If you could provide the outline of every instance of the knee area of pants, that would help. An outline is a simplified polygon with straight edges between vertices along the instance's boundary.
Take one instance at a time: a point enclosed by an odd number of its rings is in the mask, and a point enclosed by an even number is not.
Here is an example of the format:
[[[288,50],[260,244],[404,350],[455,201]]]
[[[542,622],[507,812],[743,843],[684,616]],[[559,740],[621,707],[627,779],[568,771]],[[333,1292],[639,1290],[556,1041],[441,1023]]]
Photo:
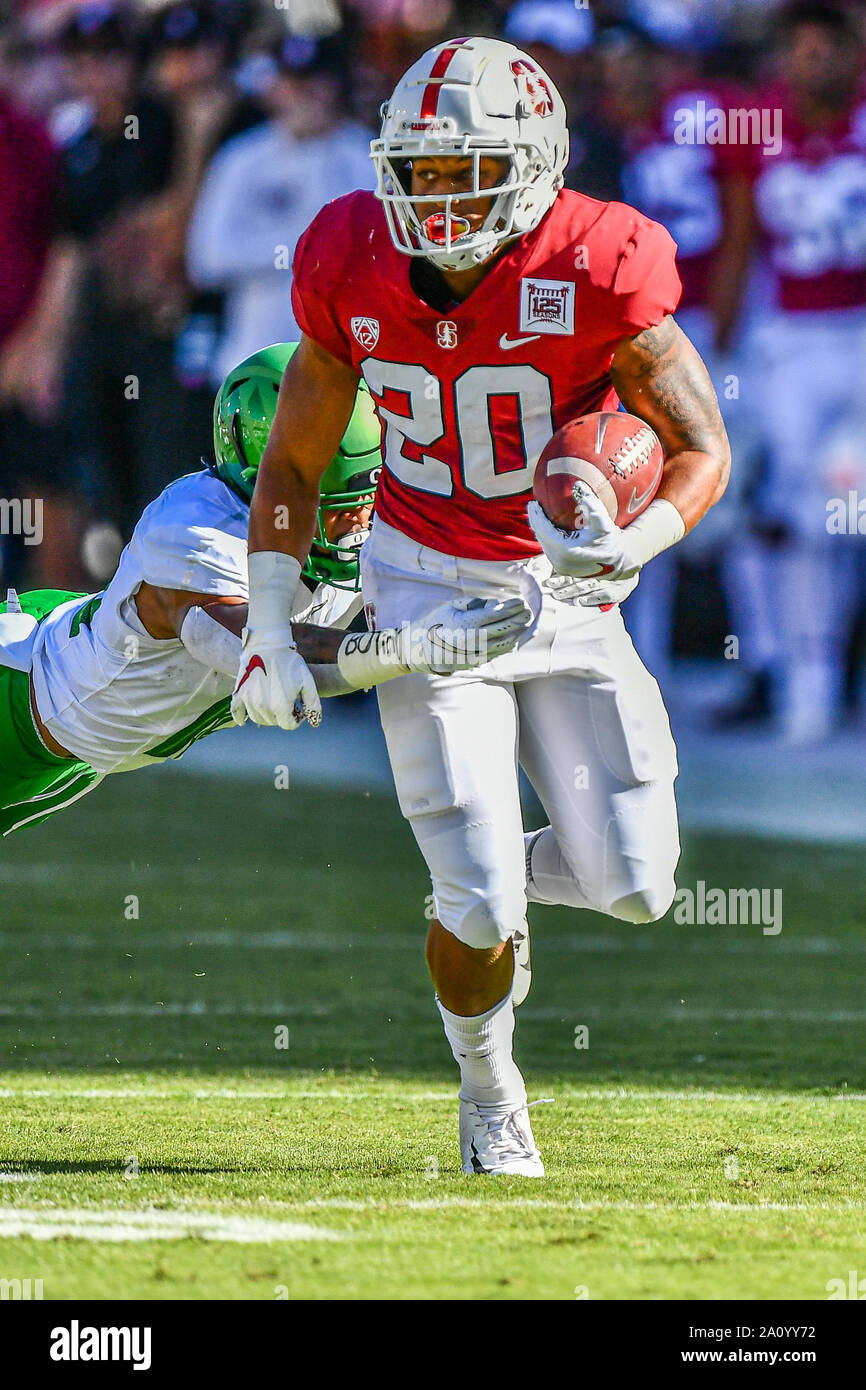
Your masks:
[[[633,892],[613,902],[608,909],[609,915],[633,924],[644,924],[656,921],[664,916],[673,902],[676,886],[672,884],[663,888],[656,886],[647,887]]]
[[[499,907],[493,902],[473,901],[459,908],[441,911],[439,919],[443,926],[462,943],[472,949],[488,950],[494,948],[514,935],[514,931],[525,931],[525,914],[521,911],[507,911],[504,904]]]

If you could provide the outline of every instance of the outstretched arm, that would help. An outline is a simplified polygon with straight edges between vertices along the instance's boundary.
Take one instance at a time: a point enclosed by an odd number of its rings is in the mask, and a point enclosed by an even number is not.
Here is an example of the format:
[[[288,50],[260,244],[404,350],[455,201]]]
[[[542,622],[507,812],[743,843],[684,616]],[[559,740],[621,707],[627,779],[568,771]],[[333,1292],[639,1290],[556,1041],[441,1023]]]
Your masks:
[[[302,565],[313,540],[321,477],[336,452],[353,409],[358,383],[357,374],[304,336],[283,377],[275,418],[257,475],[250,515],[249,548],[249,610],[243,649],[232,705],[232,716],[241,724],[250,716],[255,722],[293,729],[306,719],[315,726],[321,720],[321,707],[312,674],[297,649],[289,619]]]
[[[242,635],[248,616],[248,602],[243,596],[227,596],[216,598],[212,595],[158,587],[143,583],[135,597],[139,617],[150,635],[159,639],[179,638],[195,658],[210,668],[235,677],[241,654]],[[323,666],[335,665],[340,646],[346,635],[343,631],[309,624],[296,624],[294,630],[299,652],[306,661]],[[346,684],[344,693],[357,688]]]
[[[311,624],[296,624],[294,631],[298,651],[309,665],[321,696],[336,696],[367,688],[411,672],[446,674],[476,666],[512,650],[530,626],[532,614],[520,598],[497,601],[474,599],[442,605],[419,622],[376,632],[348,633]],[[247,604],[242,597],[215,598],[211,595],[159,588],[144,584],[136,597],[140,619],[154,638],[178,637],[193,657],[207,667],[235,676],[241,649],[241,635],[247,619]]]
[[[303,564],[314,536],[321,476],[336,453],[354,407],[358,383],[358,375],[304,335],[283,376],[275,417],[258,471],[250,513],[250,554],[265,551],[287,553]]]

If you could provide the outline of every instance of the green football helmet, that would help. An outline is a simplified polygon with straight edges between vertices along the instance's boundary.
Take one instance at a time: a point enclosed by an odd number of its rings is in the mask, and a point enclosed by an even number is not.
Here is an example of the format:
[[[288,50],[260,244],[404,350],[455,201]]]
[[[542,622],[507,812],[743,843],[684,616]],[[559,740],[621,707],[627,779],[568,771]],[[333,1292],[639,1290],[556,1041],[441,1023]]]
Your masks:
[[[379,424],[368,388],[360,382],[352,415],[338,450],[321,479],[316,534],[302,573],[316,583],[327,582],[337,587],[356,590],[360,587],[359,550],[368,534],[367,528],[331,542],[327,537],[326,522],[329,514],[356,509],[368,499],[372,503],[382,465]],[[226,377],[216,397],[214,408],[215,473],[244,501],[251,501],[257,472],[273,421],[282,374],[299,343],[282,343],[263,348],[237,365]]]

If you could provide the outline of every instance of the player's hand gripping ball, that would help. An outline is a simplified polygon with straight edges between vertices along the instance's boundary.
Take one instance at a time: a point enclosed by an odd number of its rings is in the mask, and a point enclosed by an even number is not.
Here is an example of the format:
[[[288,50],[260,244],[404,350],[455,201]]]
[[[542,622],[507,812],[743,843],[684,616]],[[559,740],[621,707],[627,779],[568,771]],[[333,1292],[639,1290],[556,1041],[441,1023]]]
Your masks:
[[[572,421],[555,434],[539,458],[534,483],[535,499],[528,504],[528,520],[556,574],[581,582],[573,595],[582,605],[606,608],[625,599],[634,588],[642,562],[638,547],[631,546],[627,526],[650,505],[661,481],[664,458],[658,437],[644,422],[624,413],[602,412]]]

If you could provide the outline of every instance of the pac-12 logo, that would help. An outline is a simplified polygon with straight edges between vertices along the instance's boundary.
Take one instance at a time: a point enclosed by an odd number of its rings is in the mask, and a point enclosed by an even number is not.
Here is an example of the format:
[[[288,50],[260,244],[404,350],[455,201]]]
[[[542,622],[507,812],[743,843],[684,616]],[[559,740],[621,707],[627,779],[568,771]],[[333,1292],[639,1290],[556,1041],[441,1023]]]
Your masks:
[[[529,278],[521,280],[520,330],[562,335],[571,335],[574,331],[575,283]]]
[[[458,340],[457,327],[455,322],[450,320],[443,320],[436,323],[436,338],[439,346],[446,349],[456,348]]]
[[[524,115],[534,114],[543,117],[551,115],[554,109],[552,94],[543,74],[526,59],[511,61],[510,68],[523,94]]]
[[[368,351],[372,351],[378,343],[380,331],[379,321],[375,318],[365,317],[353,317],[350,322],[351,332],[361,347]]]

